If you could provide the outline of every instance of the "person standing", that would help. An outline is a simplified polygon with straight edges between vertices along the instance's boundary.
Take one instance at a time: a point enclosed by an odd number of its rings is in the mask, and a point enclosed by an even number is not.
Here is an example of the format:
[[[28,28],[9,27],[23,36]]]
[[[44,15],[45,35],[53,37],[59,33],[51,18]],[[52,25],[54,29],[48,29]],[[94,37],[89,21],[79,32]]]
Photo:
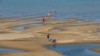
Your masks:
[[[43,25],[45,25],[46,17],[44,15],[41,19]]]
[[[51,41],[50,34],[47,35],[47,40],[50,42]]]

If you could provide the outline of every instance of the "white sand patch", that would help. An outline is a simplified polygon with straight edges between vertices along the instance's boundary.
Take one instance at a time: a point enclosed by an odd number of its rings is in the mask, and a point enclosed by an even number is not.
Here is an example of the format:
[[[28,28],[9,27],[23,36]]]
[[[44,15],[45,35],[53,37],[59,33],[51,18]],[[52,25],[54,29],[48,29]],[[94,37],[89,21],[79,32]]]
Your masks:
[[[68,43],[75,42],[77,40],[58,40],[57,43]]]

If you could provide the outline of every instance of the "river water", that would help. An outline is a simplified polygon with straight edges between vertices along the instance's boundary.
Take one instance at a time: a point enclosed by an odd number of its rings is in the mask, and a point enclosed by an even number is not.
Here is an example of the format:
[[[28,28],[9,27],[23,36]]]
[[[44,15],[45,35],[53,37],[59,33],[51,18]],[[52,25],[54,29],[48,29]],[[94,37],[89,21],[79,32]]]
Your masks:
[[[19,50],[6,48],[0,48],[0,52],[24,52],[24,50]]]
[[[67,44],[62,44],[60,45],[49,45],[45,47],[52,50],[53,50],[62,54],[65,56],[100,56],[100,53],[95,52],[88,49],[95,48],[100,48],[100,44],[69,44],[71,45]]]
[[[21,17],[34,16],[43,16],[47,14],[49,12],[53,13],[52,14],[56,12],[56,18],[62,19],[65,18],[70,18],[75,17],[73,18],[78,18],[93,20],[100,21],[100,0],[0,0],[0,17],[6,17],[17,16]]]

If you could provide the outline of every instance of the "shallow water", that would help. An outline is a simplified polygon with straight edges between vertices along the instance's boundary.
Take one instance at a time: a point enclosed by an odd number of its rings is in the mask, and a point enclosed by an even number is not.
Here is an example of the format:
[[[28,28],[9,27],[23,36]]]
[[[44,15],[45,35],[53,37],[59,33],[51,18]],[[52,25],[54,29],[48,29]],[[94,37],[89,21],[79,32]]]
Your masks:
[[[28,27],[35,26],[42,26],[42,24],[25,24],[27,25],[15,26],[17,27],[12,27],[13,30],[22,30]]]
[[[64,18],[68,18],[75,17],[86,19],[89,20],[87,19],[93,20],[100,21],[100,0],[0,0],[0,17],[4,17],[17,16],[23,17],[32,16],[42,16],[46,15],[48,11],[49,11],[54,14],[55,12],[56,14],[56,18],[62,18],[60,19]]]
[[[5,48],[0,48],[0,52],[24,52],[24,50],[18,50]]]
[[[60,45],[52,45],[46,46],[46,48],[56,51],[64,55],[65,56],[100,56],[100,53],[97,53],[93,51],[91,51],[88,49],[95,48],[100,48],[100,44],[69,44],[71,45],[67,44],[62,44]]]

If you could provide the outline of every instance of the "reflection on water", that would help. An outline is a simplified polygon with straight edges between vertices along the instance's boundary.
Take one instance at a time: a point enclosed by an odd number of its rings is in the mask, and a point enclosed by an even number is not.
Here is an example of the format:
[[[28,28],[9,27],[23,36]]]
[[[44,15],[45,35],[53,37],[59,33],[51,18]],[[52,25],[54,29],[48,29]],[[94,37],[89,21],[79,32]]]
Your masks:
[[[52,45],[46,46],[46,48],[57,51],[57,52],[61,53],[65,56],[100,56],[100,53],[97,53],[89,50],[87,49],[94,48],[100,48],[100,44],[72,44],[70,45],[64,44],[60,45]]]
[[[25,52],[22,50],[17,50],[5,48],[0,48],[0,52]]]

